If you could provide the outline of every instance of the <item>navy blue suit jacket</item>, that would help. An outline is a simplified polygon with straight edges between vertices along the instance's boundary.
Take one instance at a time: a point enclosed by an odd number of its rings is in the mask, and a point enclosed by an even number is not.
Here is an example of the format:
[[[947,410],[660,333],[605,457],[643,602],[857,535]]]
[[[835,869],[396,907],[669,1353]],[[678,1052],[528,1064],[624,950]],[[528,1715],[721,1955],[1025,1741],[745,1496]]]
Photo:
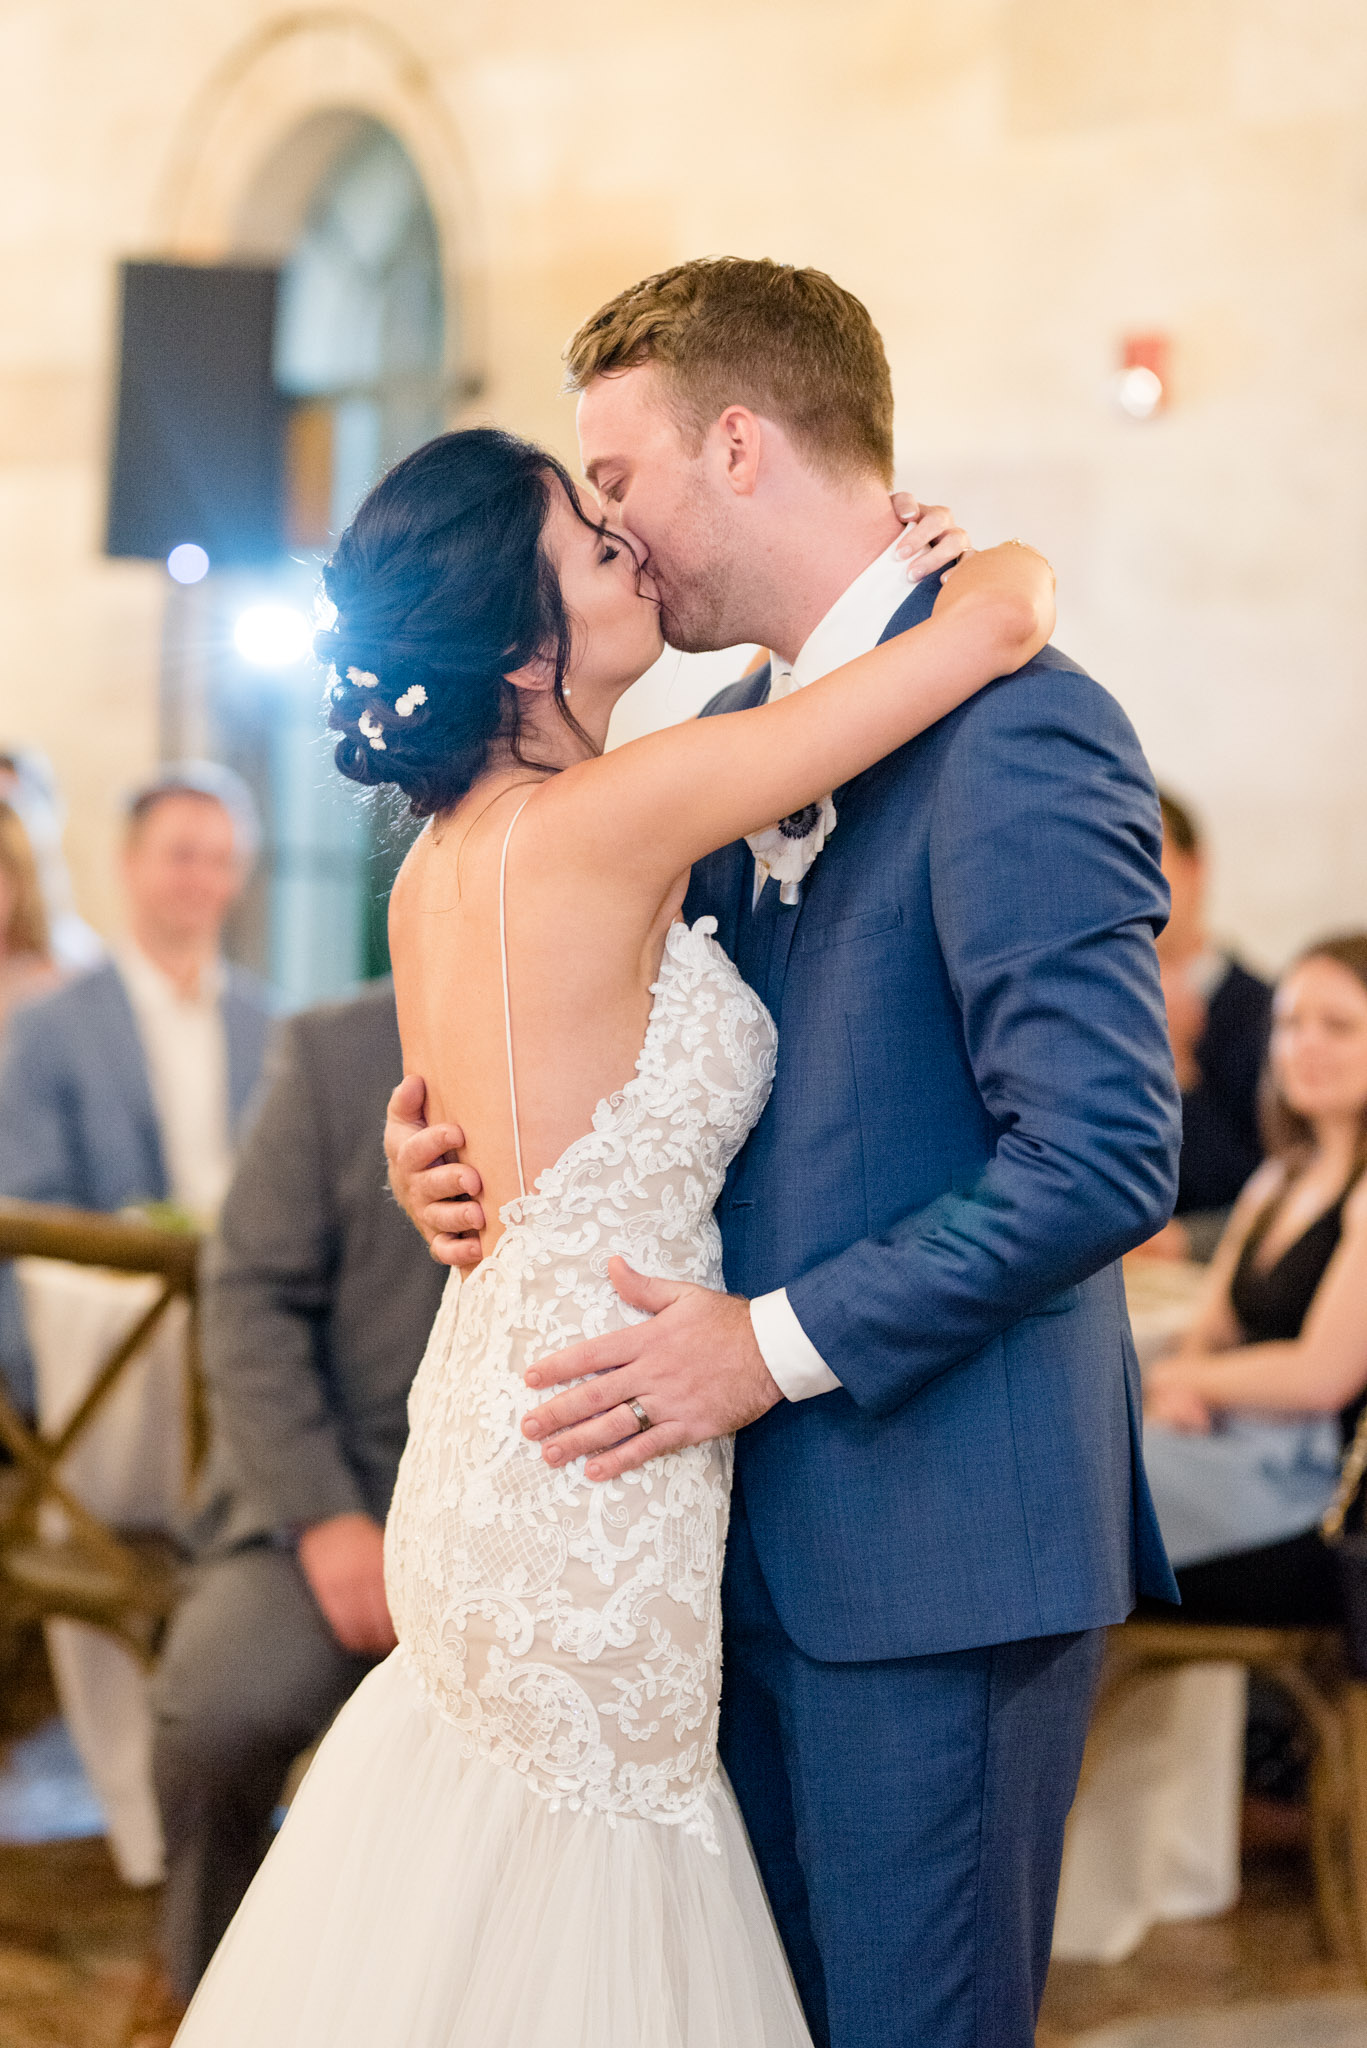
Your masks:
[[[1181,1120],[1152,938],[1167,916],[1155,787],[1132,728],[1112,698],[1052,647],[837,793],[838,826],[807,878],[799,907],[779,906],[773,883],[752,912],[752,858],[741,843],[695,867],[686,914],[717,916],[720,940],[773,1012],[780,1032],[776,1080],[768,1109],[732,1168],[719,1211],[728,1286],[747,1297],[785,1286],[802,1326],[841,1382],[841,1390],[774,1409],[737,1438],[737,1479],[765,1579],[785,1630],[807,1655],[837,1662],[907,1657],[1095,1627],[1124,1618],[1137,1592],[1176,1596],[1141,1464],[1139,1381],[1117,1259],[1167,1221],[1174,1197]],[[708,705],[713,714],[764,701],[769,677],[762,670]],[[936,587],[921,583],[888,626],[886,638],[927,616]]]

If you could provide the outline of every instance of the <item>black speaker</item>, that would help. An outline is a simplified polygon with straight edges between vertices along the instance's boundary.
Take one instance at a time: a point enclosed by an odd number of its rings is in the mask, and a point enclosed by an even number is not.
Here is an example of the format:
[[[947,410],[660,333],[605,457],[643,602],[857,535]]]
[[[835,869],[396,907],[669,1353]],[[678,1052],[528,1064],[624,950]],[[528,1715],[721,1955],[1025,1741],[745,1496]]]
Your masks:
[[[106,553],[156,559],[184,541],[202,545],[214,565],[247,565],[270,560],[282,552],[286,406],[274,384],[272,365],[277,273],[269,268],[128,262],[121,266],[120,366],[108,509]]]

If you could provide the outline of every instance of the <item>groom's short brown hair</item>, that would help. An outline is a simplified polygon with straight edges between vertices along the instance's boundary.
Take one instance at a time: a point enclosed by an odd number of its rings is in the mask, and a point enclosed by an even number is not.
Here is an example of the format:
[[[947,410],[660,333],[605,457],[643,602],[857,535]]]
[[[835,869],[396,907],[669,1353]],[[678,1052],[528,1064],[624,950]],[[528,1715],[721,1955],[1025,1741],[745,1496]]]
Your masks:
[[[771,260],[723,257],[692,260],[648,278],[613,298],[579,328],[566,348],[568,388],[581,392],[591,380],[654,362],[668,375],[681,425],[699,438],[727,406],[736,403],[779,422],[812,464],[833,472],[872,470],[888,485],[893,478],[892,383],[881,339],[864,304],[820,270],[782,265]]]

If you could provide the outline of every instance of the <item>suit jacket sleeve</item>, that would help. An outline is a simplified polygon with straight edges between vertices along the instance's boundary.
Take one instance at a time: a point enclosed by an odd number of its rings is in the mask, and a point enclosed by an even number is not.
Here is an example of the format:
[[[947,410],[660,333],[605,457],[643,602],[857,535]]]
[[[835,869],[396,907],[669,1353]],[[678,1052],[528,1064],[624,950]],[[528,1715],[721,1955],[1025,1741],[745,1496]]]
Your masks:
[[[62,1032],[54,1028],[45,1002],[19,1011],[9,1024],[0,1071],[0,1194],[6,1198],[87,1206],[91,1200],[78,1140],[74,1109],[68,1097],[61,1052]]]
[[[364,1497],[345,1457],[328,1396],[325,1360],[327,1321],[340,1245],[340,1221],[336,1209],[337,1163],[331,1155],[327,1104],[319,1098],[316,1061],[310,1059],[306,1018],[284,1024],[272,1049],[261,1093],[208,1259],[203,1344],[214,1429],[224,1436],[229,1465],[269,1521],[280,1527],[308,1525],[342,1513],[366,1512]]]
[[[962,1020],[966,1056],[997,1132],[995,1151],[973,1187],[947,1194],[878,1235],[860,1240],[789,1285],[788,1296],[806,1333],[854,1400],[873,1413],[889,1413],[937,1375],[972,1356],[1011,1324],[1147,1238],[1167,1220],[1175,1194],[1181,1118],[1152,939],[1168,914],[1155,792],[1136,738],[1116,705],[1084,677],[1046,667],[994,688],[969,706],[948,743],[933,801],[930,854],[933,917]]]

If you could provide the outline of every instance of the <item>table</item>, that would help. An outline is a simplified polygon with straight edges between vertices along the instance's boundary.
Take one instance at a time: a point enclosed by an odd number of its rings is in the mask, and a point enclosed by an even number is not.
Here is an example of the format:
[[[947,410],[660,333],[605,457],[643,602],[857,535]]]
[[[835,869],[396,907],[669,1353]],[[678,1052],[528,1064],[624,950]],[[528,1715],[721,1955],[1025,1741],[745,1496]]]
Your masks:
[[[185,1362],[187,1303],[177,1299],[61,1465],[61,1476],[79,1500],[110,1526],[183,1536],[188,1515],[190,1418]],[[152,1722],[148,1673],[127,1647],[101,1630],[72,1620],[52,1619],[44,1624],[59,1700],[78,1754],[106,1815],[110,1847],[121,1876],[131,1885],[155,1885],[163,1875],[163,1844],[151,1773]],[[38,1420],[47,1435],[60,1428],[84,1396],[101,1362],[156,1298],[163,1283],[154,1275],[134,1275],[46,1259],[21,1259],[16,1264],[36,1367]],[[43,1533],[59,1538],[63,1511],[50,1502],[41,1509]]]
[[[1130,1692],[1089,1738],[1082,1779],[1068,1825],[1053,1948],[1059,1959],[1116,1962],[1130,1955],[1156,1923],[1211,1916],[1228,1910],[1238,1899],[1247,1673],[1239,1664],[1210,1664],[1154,1674]],[[1189,1262],[1131,1258],[1125,1265],[1126,1294],[1141,1370],[1175,1347],[1189,1323],[1205,1287],[1209,1269]]]
[[[1190,1323],[1209,1279],[1209,1267],[1188,1261],[1130,1257],[1124,1265],[1126,1299],[1141,1369],[1176,1347]]]

